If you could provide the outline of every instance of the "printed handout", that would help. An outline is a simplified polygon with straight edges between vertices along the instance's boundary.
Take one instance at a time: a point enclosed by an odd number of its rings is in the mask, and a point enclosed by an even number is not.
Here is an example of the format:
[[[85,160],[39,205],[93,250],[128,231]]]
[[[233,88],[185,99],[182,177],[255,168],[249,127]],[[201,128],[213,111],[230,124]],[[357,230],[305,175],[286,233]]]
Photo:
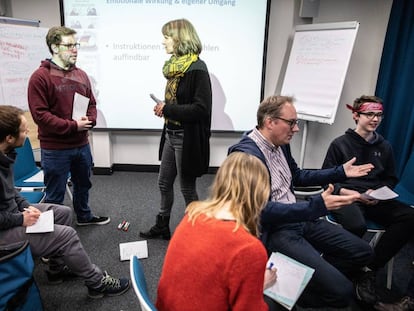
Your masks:
[[[374,190],[368,194],[367,193],[363,193],[362,196],[367,199],[374,200],[388,200],[393,199],[400,196],[388,187],[386,186],[384,186],[375,190]]]

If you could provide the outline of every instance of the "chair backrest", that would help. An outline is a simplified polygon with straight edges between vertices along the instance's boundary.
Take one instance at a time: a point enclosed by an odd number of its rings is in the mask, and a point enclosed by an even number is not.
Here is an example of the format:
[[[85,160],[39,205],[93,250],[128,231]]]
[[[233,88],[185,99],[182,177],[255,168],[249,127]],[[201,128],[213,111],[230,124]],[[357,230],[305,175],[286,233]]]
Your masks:
[[[20,194],[23,197],[30,203],[33,204],[42,203],[44,200],[46,196],[46,193],[41,191],[21,191]]]
[[[157,310],[151,300],[148,294],[146,282],[144,273],[141,264],[136,256],[132,255],[130,259],[130,274],[133,287],[136,294],[140,303],[142,311],[155,311]]]
[[[398,200],[408,205],[414,205],[414,151],[410,157],[405,167],[401,178],[399,182],[393,190],[399,194]]]
[[[23,178],[27,178],[35,174],[40,170],[37,166],[35,161],[32,147],[29,138],[26,138],[23,146],[15,149],[17,153],[17,157],[13,166],[14,177],[15,181]]]

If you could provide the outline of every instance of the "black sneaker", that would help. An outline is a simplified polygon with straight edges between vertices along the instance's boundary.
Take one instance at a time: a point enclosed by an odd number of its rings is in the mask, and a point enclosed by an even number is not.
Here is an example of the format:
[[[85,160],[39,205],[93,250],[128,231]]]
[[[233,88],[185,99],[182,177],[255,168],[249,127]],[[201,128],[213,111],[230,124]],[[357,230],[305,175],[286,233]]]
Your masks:
[[[358,300],[370,305],[374,305],[378,300],[378,298],[375,287],[376,285],[376,275],[374,271],[367,271],[369,272],[365,272],[363,276],[359,278],[355,285],[356,289],[356,293]]]
[[[56,272],[54,271],[46,271],[48,282],[48,283],[53,285],[60,284],[65,281],[77,279],[78,277],[76,274],[71,271],[69,267],[65,265],[66,266],[63,266],[62,270]]]
[[[75,223],[79,226],[96,225],[104,225],[109,223],[110,222],[110,218],[109,217],[97,216],[93,216],[91,220],[87,221],[78,221]]]
[[[97,288],[93,288],[88,286],[88,296],[91,298],[101,298],[105,296],[116,296],[121,295],[127,291],[130,287],[130,283],[129,279],[125,278],[116,278],[112,277],[105,271],[101,281],[101,285]]]

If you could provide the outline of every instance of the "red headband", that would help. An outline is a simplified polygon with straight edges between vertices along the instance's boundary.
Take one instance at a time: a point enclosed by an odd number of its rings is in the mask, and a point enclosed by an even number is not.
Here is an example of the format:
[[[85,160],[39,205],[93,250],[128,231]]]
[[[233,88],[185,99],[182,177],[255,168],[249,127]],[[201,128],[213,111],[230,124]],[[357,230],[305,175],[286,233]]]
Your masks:
[[[382,103],[374,102],[366,102],[360,106],[359,109],[356,109],[352,107],[353,106],[347,104],[346,107],[354,112],[373,111],[377,110],[382,111],[383,111],[383,108]]]

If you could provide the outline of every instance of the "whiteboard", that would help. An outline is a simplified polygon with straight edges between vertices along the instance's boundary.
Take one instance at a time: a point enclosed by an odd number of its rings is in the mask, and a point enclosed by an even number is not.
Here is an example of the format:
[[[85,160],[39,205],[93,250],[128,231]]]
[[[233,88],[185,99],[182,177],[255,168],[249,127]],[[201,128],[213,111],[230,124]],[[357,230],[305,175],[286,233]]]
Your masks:
[[[331,124],[334,122],[337,109],[348,67],[359,25],[356,21],[348,22],[319,24],[301,25],[296,27],[293,43],[282,87],[281,94],[288,96],[294,96],[296,100],[295,105],[299,119]]]
[[[0,23],[0,105],[11,105],[16,106],[26,111],[28,110],[27,93],[27,87],[31,74],[39,67],[41,60],[51,56],[46,45],[45,37],[48,29],[40,27],[36,27],[6,24]]]

